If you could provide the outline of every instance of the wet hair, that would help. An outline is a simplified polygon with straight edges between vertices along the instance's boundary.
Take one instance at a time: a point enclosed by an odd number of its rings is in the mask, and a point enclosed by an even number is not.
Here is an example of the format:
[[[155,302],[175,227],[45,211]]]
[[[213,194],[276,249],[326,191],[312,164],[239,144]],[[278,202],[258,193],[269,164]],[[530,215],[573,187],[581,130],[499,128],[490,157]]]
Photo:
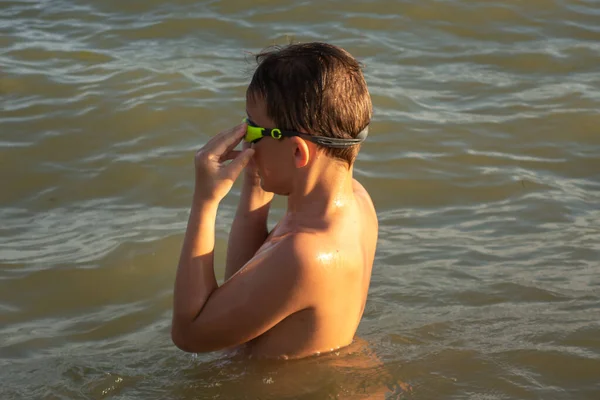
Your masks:
[[[267,114],[276,124],[278,129],[299,131],[322,136],[337,138],[354,138],[369,125],[372,114],[372,104],[367,85],[362,72],[362,65],[343,49],[330,44],[314,42],[272,47],[265,50],[255,56],[258,65],[247,90],[247,97],[265,100]],[[351,167],[360,149],[360,144],[345,148],[335,148],[321,147],[328,156],[345,161]]]

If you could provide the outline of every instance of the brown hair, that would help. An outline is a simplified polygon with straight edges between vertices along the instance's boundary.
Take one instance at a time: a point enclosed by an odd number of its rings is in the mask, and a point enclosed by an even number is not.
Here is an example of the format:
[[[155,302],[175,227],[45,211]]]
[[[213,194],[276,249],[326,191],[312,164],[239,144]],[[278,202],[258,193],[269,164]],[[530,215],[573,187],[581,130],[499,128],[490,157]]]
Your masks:
[[[343,49],[329,44],[315,43],[292,44],[284,47],[270,48],[256,55],[258,66],[247,89],[247,96],[257,96],[265,100],[267,114],[277,125],[279,129],[301,131],[316,135],[338,138],[354,138],[369,125],[372,114],[372,105],[366,82],[362,73],[362,65]],[[350,167],[354,161],[360,148],[360,144],[346,148],[322,148],[326,155],[345,161]]]

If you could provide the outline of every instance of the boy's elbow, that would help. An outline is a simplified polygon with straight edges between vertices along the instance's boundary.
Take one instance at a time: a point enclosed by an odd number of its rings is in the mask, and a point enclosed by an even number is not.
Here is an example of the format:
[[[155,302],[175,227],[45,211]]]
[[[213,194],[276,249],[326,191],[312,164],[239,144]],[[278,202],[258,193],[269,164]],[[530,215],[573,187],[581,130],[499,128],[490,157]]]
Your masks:
[[[216,350],[210,345],[209,341],[203,339],[199,333],[190,331],[191,329],[173,324],[171,328],[171,340],[176,347],[183,351],[193,353],[201,353]]]
[[[173,324],[171,328],[171,339],[174,345],[178,348],[183,351],[192,353],[201,352],[198,348],[197,344],[191,340],[190,334],[186,332],[186,329],[176,325],[177,324]]]

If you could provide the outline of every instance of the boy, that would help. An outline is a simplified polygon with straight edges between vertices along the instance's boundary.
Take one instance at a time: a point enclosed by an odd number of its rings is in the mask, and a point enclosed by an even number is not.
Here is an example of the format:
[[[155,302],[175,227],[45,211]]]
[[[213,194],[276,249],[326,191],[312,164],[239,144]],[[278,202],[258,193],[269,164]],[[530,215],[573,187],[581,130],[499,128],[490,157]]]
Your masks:
[[[212,138],[195,156],[196,178],[193,202],[176,278],[172,327],[172,339],[179,348],[194,353],[242,346],[248,354],[263,357],[298,358],[334,350],[351,344],[363,313],[368,291],[377,238],[378,220],[368,192],[352,177],[353,165],[361,143],[365,139],[372,112],[371,100],[360,66],[352,56],[340,48],[322,42],[292,45],[259,54],[257,60],[259,64],[247,91],[246,122]],[[230,234],[224,284],[219,288],[214,275],[213,257],[216,209],[243,170],[243,180],[241,198]],[[271,233],[267,233],[267,217],[273,194],[287,196],[287,211]],[[244,137],[246,142],[242,151],[232,150]]]

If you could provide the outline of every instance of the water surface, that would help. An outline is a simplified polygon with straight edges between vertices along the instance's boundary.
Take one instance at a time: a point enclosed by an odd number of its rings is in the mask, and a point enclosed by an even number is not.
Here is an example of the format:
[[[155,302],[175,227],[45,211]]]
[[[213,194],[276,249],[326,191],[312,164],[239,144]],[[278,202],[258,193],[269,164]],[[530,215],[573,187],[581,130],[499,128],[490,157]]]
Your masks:
[[[390,385],[396,398],[595,399],[600,396],[600,10],[597,0],[473,1],[359,1],[299,2],[155,1],[0,1],[0,395],[1,399],[108,398],[347,398]],[[363,62],[375,109],[371,133],[359,156],[354,174],[372,194],[380,220],[380,237],[368,303],[358,334],[367,342],[383,366],[356,363],[350,354],[286,364],[261,364],[229,359],[220,354],[192,355],[177,351],[169,337],[173,280],[191,197],[194,153],[213,134],[238,122],[244,113],[245,90],[253,69],[252,53],[274,43],[285,44],[291,37],[298,41],[324,40],[344,47]],[[217,228],[217,274],[222,277],[227,235],[239,195],[235,189],[221,206]],[[284,202],[278,199],[271,223],[282,213]],[[412,385],[412,392],[395,390],[397,381]]]

